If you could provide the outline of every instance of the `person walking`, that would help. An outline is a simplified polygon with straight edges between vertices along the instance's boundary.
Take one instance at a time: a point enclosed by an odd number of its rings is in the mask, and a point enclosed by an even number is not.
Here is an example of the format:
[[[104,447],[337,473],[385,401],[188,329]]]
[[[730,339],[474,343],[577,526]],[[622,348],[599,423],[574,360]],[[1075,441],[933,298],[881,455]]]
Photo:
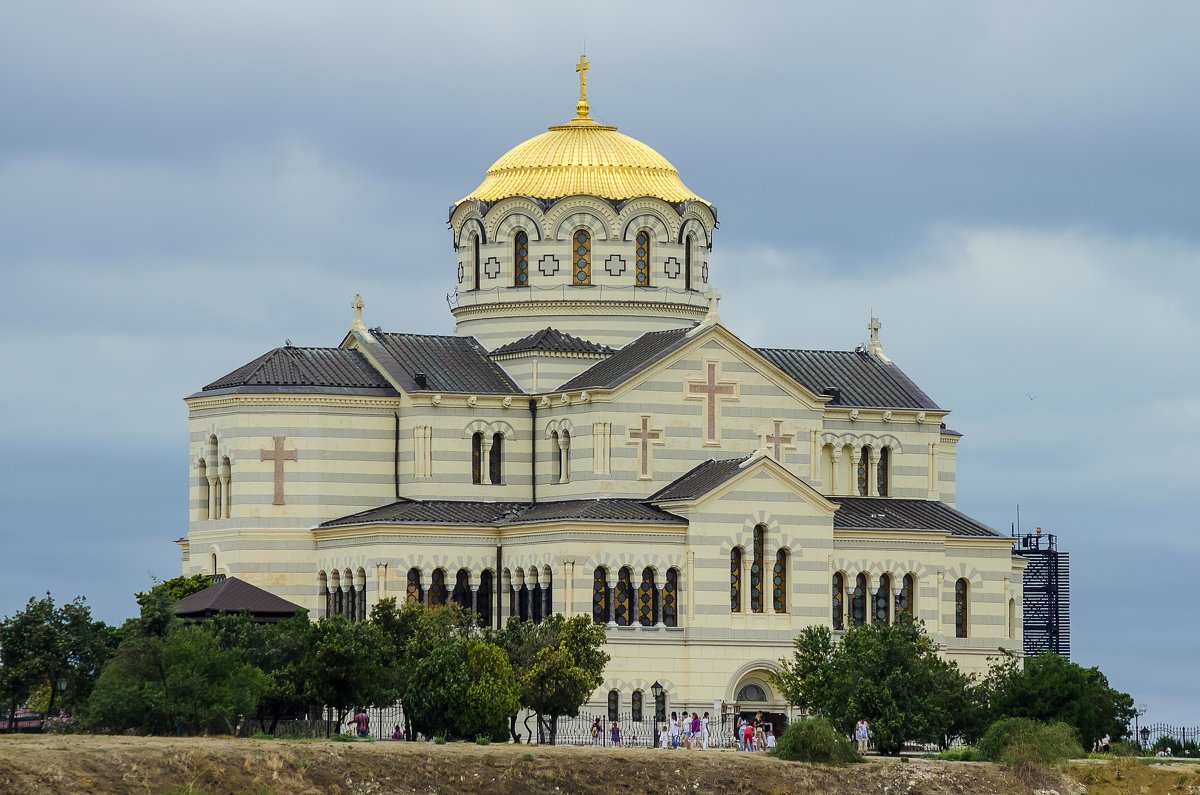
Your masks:
[[[701,744],[701,720],[697,712],[693,711],[690,725],[691,733],[691,748],[695,749]]]
[[[752,722],[747,721],[743,724],[742,731],[742,751],[754,751],[754,733],[755,729]]]
[[[680,734],[681,728],[677,712],[672,712],[670,718],[670,736],[672,749],[677,749],[679,745]]]
[[[857,742],[858,751],[861,755],[865,755],[867,751],[869,736],[869,723],[864,717],[858,721],[855,727],[855,738]]]
[[[710,721],[709,712],[706,711],[701,721],[702,750],[708,750],[709,734],[709,725]]]

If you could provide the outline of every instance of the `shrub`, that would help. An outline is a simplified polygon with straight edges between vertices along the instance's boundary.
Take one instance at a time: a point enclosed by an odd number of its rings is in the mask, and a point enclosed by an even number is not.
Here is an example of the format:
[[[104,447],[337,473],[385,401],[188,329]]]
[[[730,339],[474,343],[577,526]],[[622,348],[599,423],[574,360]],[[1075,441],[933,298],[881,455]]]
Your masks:
[[[489,745],[491,741],[489,737],[481,735],[476,737],[475,741],[477,745]]]
[[[1007,718],[995,722],[987,730],[977,746],[979,752],[985,759],[1016,767],[1051,765],[1060,763],[1068,759],[1081,758],[1085,755],[1074,728],[1062,722],[1044,723],[1026,718]]]
[[[447,740],[446,736],[440,735],[436,735],[433,740],[434,744],[441,745],[446,744]]]
[[[782,760],[828,764],[840,766],[862,760],[848,738],[836,730],[830,722],[822,717],[805,720],[798,720],[790,723],[779,740],[773,754]]]
[[[971,762],[982,761],[987,761],[978,749],[969,746],[965,747],[945,750],[935,757],[945,761],[967,761]]]

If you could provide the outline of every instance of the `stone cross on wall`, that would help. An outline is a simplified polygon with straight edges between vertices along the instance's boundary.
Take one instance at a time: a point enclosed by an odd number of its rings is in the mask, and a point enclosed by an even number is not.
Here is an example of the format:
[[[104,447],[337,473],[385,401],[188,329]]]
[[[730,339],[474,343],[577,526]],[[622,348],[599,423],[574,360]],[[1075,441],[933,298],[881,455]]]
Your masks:
[[[274,450],[260,449],[260,461],[274,461],[274,492],[273,505],[284,505],[284,461],[298,461],[298,453],[296,449],[284,450],[286,437],[280,436],[273,437],[274,445]]]
[[[638,444],[640,448],[640,478],[650,478],[650,445],[656,445],[661,446],[665,444],[662,429],[651,429],[649,425],[650,415],[642,415],[640,430],[632,428],[629,432],[629,444]]]
[[[789,448],[794,448],[795,434],[781,434],[782,420],[773,420],[774,427],[773,432],[765,436],[765,444],[771,448],[773,452],[773,456],[776,461],[782,463],[782,449],[786,447]]]
[[[705,362],[706,380],[688,380],[685,400],[704,400],[706,404],[706,444],[719,444],[718,423],[719,401],[739,401],[738,382],[730,380],[718,381],[717,376],[718,363],[714,361]]]

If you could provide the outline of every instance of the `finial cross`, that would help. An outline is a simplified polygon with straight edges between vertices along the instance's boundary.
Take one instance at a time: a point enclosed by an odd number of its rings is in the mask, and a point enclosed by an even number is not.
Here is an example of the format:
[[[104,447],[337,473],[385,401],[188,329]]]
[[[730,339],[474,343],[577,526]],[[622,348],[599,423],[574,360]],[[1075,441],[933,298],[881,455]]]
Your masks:
[[[586,89],[587,83],[586,72],[590,67],[590,62],[588,62],[585,55],[581,55],[580,60],[574,69],[580,74],[580,103],[586,102]]]

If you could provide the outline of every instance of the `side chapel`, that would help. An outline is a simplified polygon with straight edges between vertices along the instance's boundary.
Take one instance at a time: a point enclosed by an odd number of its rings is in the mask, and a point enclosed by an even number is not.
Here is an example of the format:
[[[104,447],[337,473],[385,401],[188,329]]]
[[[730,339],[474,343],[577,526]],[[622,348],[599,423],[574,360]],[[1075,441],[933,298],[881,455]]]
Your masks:
[[[356,295],[350,330],[335,347],[277,347],[186,397],[189,416],[189,527],[182,548],[183,572],[234,576],[307,608],[315,618],[339,614],[361,621],[382,598],[461,603],[493,627],[513,616],[537,621],[554,612],[589,615],[607,628],[610,665],[590,703],[640,714],[653,682],[662,683],[670,709],[711,709],[717,700],[778,713],[786,707],[767,679],[802,627],[820,622],[833,629],[918,615],[942,650],[968,671],[982,669],[999,647],[1022,653],[1022,559],[1012,554],[1011,539],[954,509],[958,433],[946,427],[947,413],[885,355],[873,317],[867,345],[841,351],[751,347],[720,321],[708,260],[717,223],[716,207],[689,190],[670,161],[645,144],[591,119],[586,96],[586,58],[579,59],[580,95],[574,118],[516,146],[491,165],[480,185],[452,206],[455,335],[439,336],[369,329]]]

